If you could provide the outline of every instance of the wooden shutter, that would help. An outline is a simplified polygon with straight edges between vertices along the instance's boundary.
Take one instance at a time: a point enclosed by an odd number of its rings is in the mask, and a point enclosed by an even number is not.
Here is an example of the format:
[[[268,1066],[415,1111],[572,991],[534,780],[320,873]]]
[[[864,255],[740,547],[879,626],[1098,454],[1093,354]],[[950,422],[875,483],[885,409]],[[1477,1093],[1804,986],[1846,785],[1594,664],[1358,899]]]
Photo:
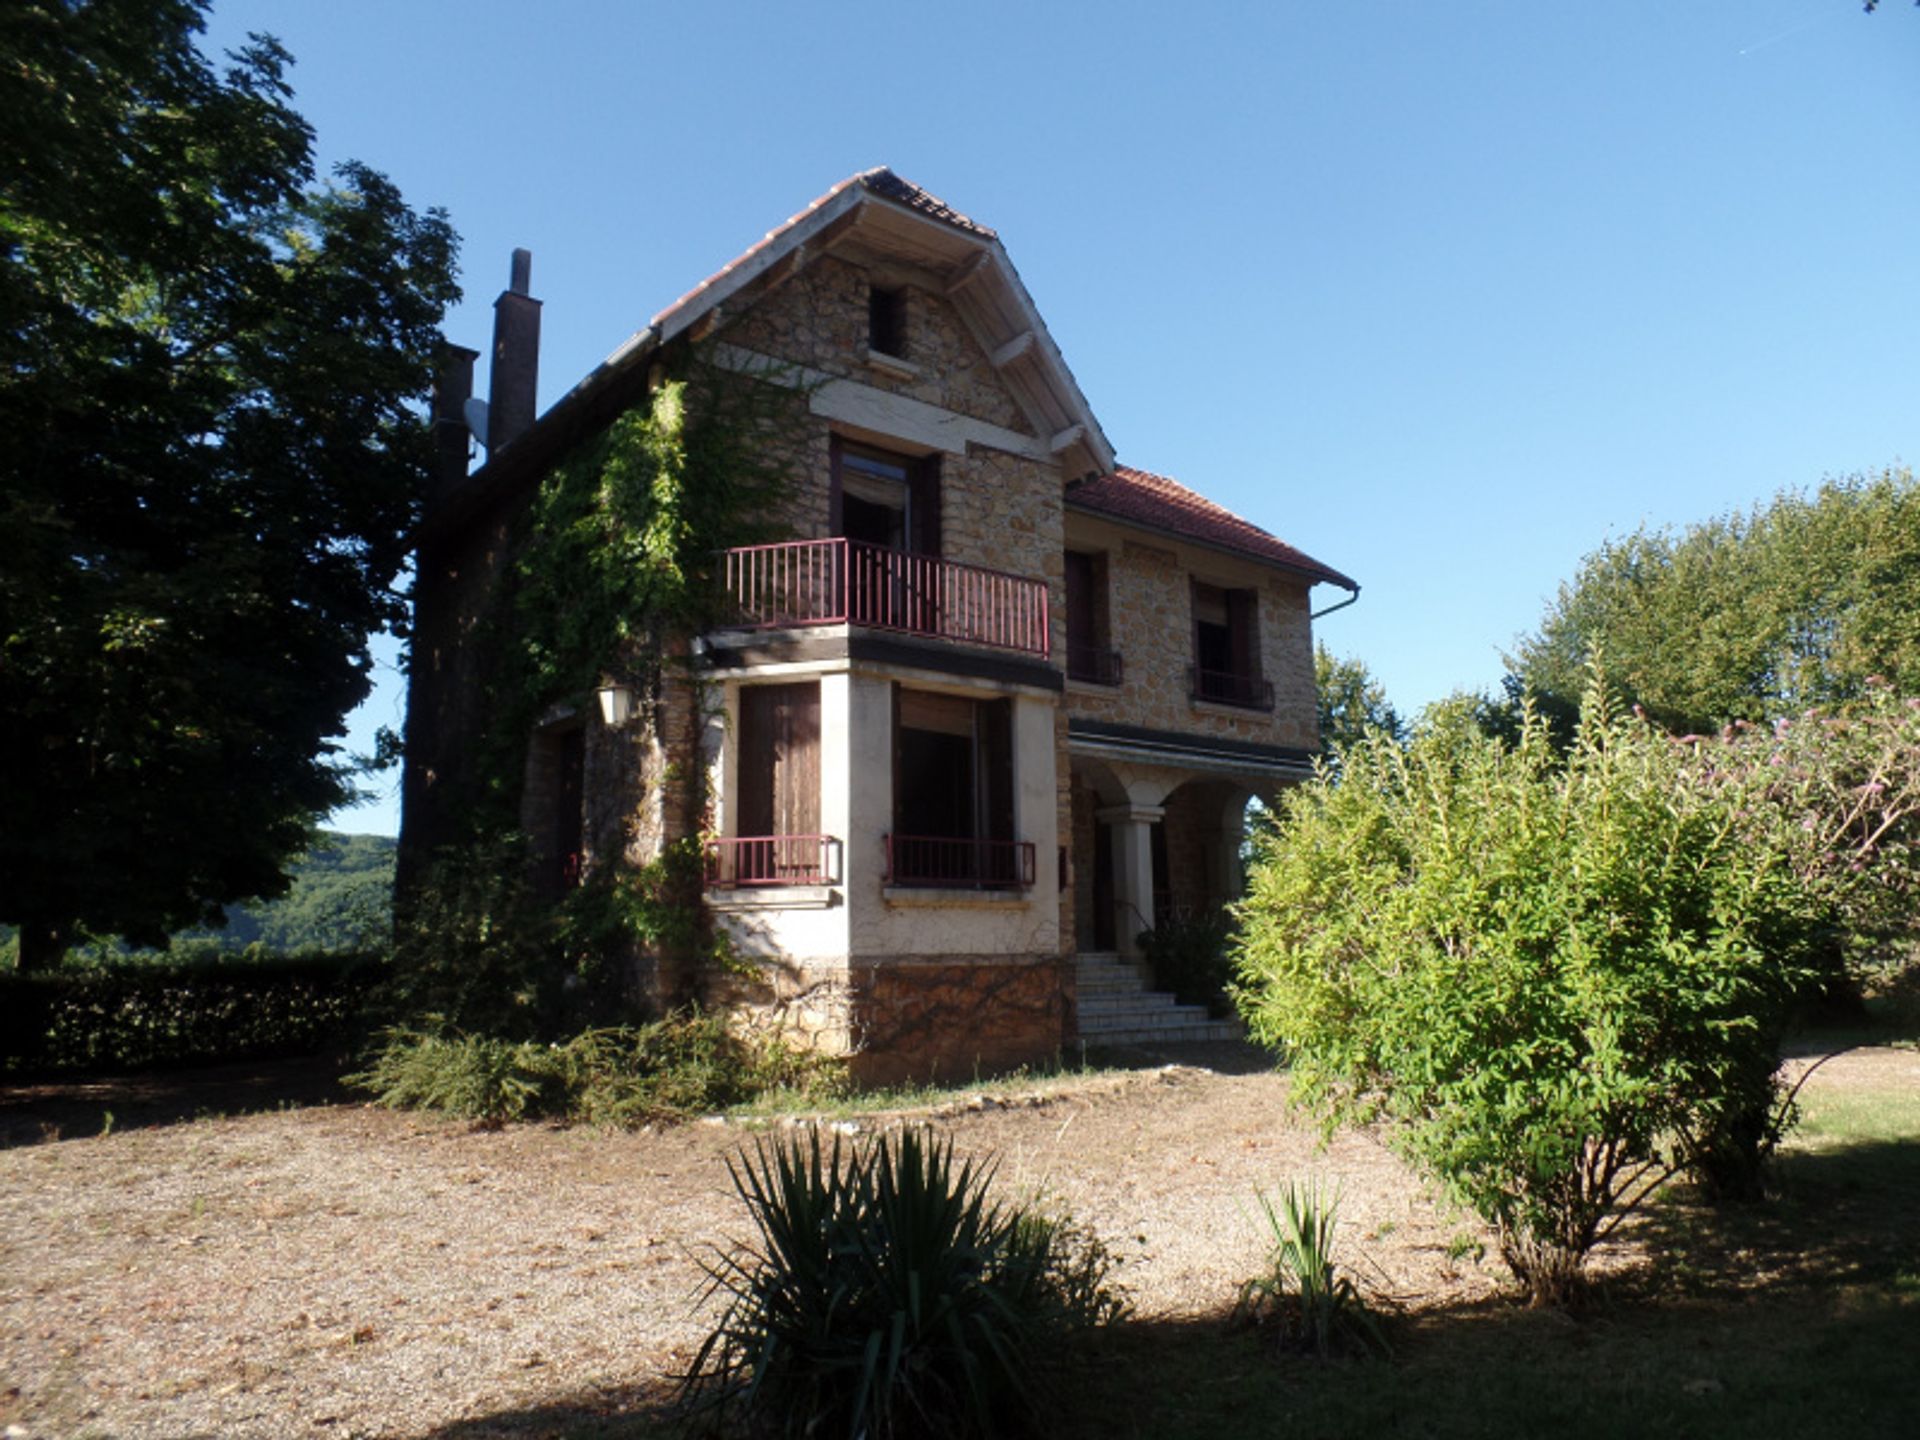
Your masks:
[[[913,532],[908,541],[909,548],[916,553],[933,556],[941,555],[941,490],[940,457],[936,454],[922,457],[912,462],[910,468],[910,484]]]
[[[1012,733],[1012,700],[1003,699],[978,703],[978,750],[982,772],[980,788],[982,806],[979,829],[980,838],[995,840],[1013,840],[1014,836],[1014,763]]]
[[[741,836],[802,835],[819,833],[819,686],[817,682],[747,687],[741,691],[738,832]]]
[[[841,536],[844,532],[842,464],[842,440],[837,434],[829,435],[830,477],[828,511],[828,535]]]
[[[1233,674],[1246,679],[1257,679],[1260,675],[1259,655],[1257,640],[1257,592],[1250,589],[1237,589],[1226,592]]]
[[[1065,589],[1067,641],[1069,648],[1069,664],[1091,665],[1091,654],[1098,644],[1095,611],[1095,557],[1089,553],[1068,551],[1065,557]]]

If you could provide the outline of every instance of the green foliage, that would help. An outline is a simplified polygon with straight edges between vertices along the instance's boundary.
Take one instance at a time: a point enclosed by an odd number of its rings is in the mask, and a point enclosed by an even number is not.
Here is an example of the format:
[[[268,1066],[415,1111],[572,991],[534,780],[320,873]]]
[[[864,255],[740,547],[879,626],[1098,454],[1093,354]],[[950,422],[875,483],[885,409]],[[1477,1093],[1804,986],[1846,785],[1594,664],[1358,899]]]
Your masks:
[[[1376,736],[1350,750],[1341,783],[1314,782],[1291,793],[1282,820],[1260,837],[1241,923],[1239,1000],[1254,1035],[1291,1058],[1295,1095],[1336,1121],[1385,1118],[1397,1147],[1497,1228],[1504,1257],[1537,1303],[1560,1302],[1578,1287],[1583,1255],[1668,1167],[1691,1160],[1773,1089],[1778,1045],[1829,910],[1796,872],[1780,816],[1690,748],[1611,708],[1594,676],[1570,756],[1558,756],[1543,722],[1529,712],[1513,748],[1464,725],[1433,725],[1403,750]]]
[[[1765,720],[1860,697],[1876,674],[1906,694],[1920,692],[1920,488],[1905,470],[1825,482],[1813,495],[1785,491],[1770,504],[1673,531],[1638,531],[1589,554],[1534,633],[1523,639],[1509,665],[1532,693],[1571,705],[1581,693],[1588,659],[1603,650],[1609,672],[1626,696],[1671,730],[1706,732],[1734,719]]]
[[[1139,938],[1156,989],[1171,992],[1181,1004],[1205,1005],[1215,1016],[1230,1014],[1232,1007],[1227,991],[1233,976],[1233,961],[1228,945],[1232,932],[1231,920],[1223,913],[1165,923],[1141,934]]]
[[[1118,1319],[1124,1308],[1106,1282],[1107,1258],[1078,1231],[989,1199],[990,1170],[967,1160],[956,1169],[951,1144],[908,1129],[861,1146],[823,1148],[819,1133],[761,1144],[728,1168],[758,1232],[757,1242],[711,1261],[709,1295],[726,1299],[725,1312],[683,1379],[683,1398],[696,1415],[742,1407],[769,1430],[789,1435],[903,1436],[908,1435],[996,1436],[1036,1428],[1042,1407],[1042,1365],[1074,1330]]]
[[[716,368],[698,356],[684,363],[685,377],[662,381],[645,407],[628,411],[548,473],[533,503],[506,622],[517,673],[502,698],[528,717],[559,699],[582,697],[610,674],[649,694],[661,664],[678,643],[708,626],[723,596],[715,570],[722,550],[763,538],[786,488],[788,416],[794,395]]]
[[[1338,1272],[1333,1256],[1339,1198],[1325,1194],[1316,1182],[1288,1182],[1276,1201],[1263,1191],[1257,1195],[1270,1244],[1265,1271],[1242,1284],[1235,1315],[1270,1330],[1282,1346],[1306,1350],[1323,1358],[1339,1353],[1391,1353],[1383,1331],[1352,1278]]]
[[[367,634],[405,619],[396,589],[431,448],[421,414],[445,307],[455,299],[455,237],[441,214],[416,215],[384,176],[356,163],[340,167],[335,184],[315,186],[311,130],[289,104],[286,52],[260,36],[218,69],[194,50],[203,0],[20,0],[0,28],[0,427],[0,779],[9,810],[0,838],[0,919],[20,926],[28,965],[52,964],[72,927],[154,944],[170,931],[215,920],[226,901],[285,892],[284,861],[307,847],[312,821],[352,796],[351,772],[329,740],[369,690]]]
[[[110,1072],[181,1063],[209,1063],[261,1056],[307,1053],[346,1038],[381,970],[380,956],[335,955],[258,958],[216,956],[201,961],[157,960],[22,974],[0,973],[0,1062],[9,1074],[54,1071]]]
[[[694,1012],[639,1026],[606,1027],[581,1031],[562,1042],[516,1041],[449,1030],[427,1031],[398,1027],[385,1031],[364,1070],[346,1078],[387,1107],[435,1110],[490,1125],[544,1118],[626,1127],[711,1113],[783,1088],[831,1093],[839,1084],[839,1072],[826,1062],[769,1039],[747,1039],[731,1033],[722,1018]]]
[[[1397,742],[1405,740],[1408,728],[1386,696],[1384,688],[1361,659],[1336,657],[1323,643],[1315,643],[1314,664],[1318,714],[1318,731],[1325,765],[1337,770],[1341,754],[1351,745],[1376,731]]]

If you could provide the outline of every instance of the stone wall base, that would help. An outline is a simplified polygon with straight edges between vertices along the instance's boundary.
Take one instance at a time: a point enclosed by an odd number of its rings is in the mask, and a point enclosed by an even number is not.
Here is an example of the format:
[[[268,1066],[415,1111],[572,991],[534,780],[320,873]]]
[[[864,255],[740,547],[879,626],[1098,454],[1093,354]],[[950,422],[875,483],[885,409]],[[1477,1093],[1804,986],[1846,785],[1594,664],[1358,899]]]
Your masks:
[[[882,959],[831,957],[819,959],[766,958],[750,961],[751,971],[716,975],[708,988],[708,1003],[733,1013],[742,1027],[847,1060],[855,1082],[865,1085],[961,1081],[1059,1057],[1070,1033],[1073,1001],[1071,959],[1051,954],[963,955]]]

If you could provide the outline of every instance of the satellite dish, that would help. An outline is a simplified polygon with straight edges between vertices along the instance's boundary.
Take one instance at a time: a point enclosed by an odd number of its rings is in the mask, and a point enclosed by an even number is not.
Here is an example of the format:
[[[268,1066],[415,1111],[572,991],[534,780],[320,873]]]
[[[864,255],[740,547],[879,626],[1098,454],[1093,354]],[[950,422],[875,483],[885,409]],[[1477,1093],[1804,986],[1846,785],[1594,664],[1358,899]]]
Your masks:
[[[463,404],[463,417],[472,435],[484,446],[488,446],[488,403],[478,397],[469,397]]]

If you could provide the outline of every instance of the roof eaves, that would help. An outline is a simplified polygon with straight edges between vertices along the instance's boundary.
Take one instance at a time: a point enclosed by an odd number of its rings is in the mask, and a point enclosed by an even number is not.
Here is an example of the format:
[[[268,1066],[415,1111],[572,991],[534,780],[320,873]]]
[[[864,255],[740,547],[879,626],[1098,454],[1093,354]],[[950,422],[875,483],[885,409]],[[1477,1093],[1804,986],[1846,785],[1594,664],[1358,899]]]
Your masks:
[[[1075,499],[1071,488],[1066,495],[1066,508],[1117,525],[1162,538],[1173,538],[1184,544],[1248,561],[1265,567],[1300,576],[1312,583],[1328,583],[1358,594],[1362,586],[1343,574],[1303,554],[1297,563],[1219,540],[1198,536]]]

